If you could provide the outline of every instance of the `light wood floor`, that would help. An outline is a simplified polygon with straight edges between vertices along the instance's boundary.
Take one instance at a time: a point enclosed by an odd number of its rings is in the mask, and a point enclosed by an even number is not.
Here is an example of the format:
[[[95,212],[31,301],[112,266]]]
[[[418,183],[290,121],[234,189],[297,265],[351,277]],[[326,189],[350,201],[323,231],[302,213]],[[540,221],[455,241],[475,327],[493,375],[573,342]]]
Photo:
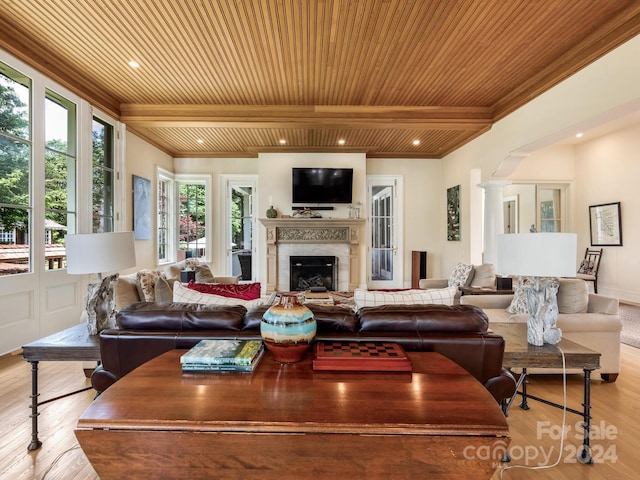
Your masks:
[[[89,391],[43,405],[39,419],[42,448],[34,452],[28,452],[26,448],[30,440],[31,424],[29,417],[30,365],[17,353],[0,357],[0,480],[28,479],[49,480],[89,480],[98,478],[77,443],[73,432],[77,419],[93,399],[93,393]],[[582,441],[575,436],[580,424],[580,416],[568,413],[566,423],[570,429],[561,454],[560,463],[555,467],[543,470],[512,469],[503,471],[502,479],[606,480],[638,478],[640,470],[640,437],[637,433],[640,425],[640,350],[622,344],[622,371],[616,383],[610,384],[602,382],[596,374],[592,383],[593,424],[598,427],[593,433],[592,445],[594,456],[599,463],[588,465],[579,464],[574,457]],[[522,411],[514,401],[508,420],[512,439],[510,449],[513,459],[510,465],[538,466],[545,463],[543,455],[551,456],[551,464],[557,460],[560,450],[559,430],[563,411],[531,400],[529,411]],[[41,400],[45,400],[89,385],[79,362],[40,362],[40,384]],[[539,375],[531,378],[530,393],[558,402],[562,401],[561,376]],[[583,392],[582,376],[568,376],[568,397],[570,406],[579,409]],[[501,479],[499,470],[491,480]]]

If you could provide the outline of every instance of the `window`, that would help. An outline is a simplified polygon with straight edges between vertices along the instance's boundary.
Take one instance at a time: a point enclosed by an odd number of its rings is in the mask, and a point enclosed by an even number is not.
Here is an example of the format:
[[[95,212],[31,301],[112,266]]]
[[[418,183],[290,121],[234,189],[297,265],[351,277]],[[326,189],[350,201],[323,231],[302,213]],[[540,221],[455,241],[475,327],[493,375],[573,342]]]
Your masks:
[[[30,194],[32,145],[31,138],[31,80],[0,62],[0,237],[2,242],[14,245],[10,253],[7,248],[0,251],[0,263],[7,265],[0,270],[0,275],[7,275],[32,271],[30,240],[32,209],[32,198]]]
[[[206,209],[207,190],[205,182],[187,181],[179,183],[178,187],[179,197],[179,229],[178,233],[179,249],[185,257],[196,257],[201,258],[206,256]]]
[[[114,232],[114,188],[115,184],[114,137],[114,126],[94,116],[92,123],[92,226],[93,233]]]
[[[45,185],[44,191],[46,244],[45,242],[45,269],[63,268],[64,250],[64,237],[69,226],[70,231],[75,231],[76,215],[76,105],[58,94],[47,90],[45,101]]]
[[[563,206],[564,189],[558,185],[537,185],[537,191],[539,222],[540,227],[538,231],[543,232],[562,232],[564,227],[562,219],[563,217],[562,204]]]
[[[157,256],[158,263],[166,263],[175,260],[174,249],[174,234],[175,230],[173,221],[174,216],[170,214],[174,211],[173,207],[174,191],[174,182],[172,176],[163,170],[158,170],[157,193],[157,229],[158,231],[157,244],[158,249]]]
[[[572,227],[567,225],[567,198],[569,194],[569,184],[563,184],[559,183],[549,184],[544,183],[532,184],[519,183],[505,186],[503,192],[503,198],[505,214],[505,221],[504,232],[509,233],[520,233],[532,231],[545,232],[563,232]]]

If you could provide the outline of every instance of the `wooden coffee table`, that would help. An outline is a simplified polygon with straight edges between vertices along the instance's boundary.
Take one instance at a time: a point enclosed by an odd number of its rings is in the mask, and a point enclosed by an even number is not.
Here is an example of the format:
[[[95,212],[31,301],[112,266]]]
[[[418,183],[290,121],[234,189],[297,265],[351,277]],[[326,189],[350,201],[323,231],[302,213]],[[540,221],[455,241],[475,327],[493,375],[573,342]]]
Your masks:
[[[503,363],[504,368],[522,368],[522,373],[518,379],[516,390],[522,397],[520,408],[529,410],[528,399],[532,399],[567,411],[582,416],[584,428],[583,445],[578,460],[584,463],[592,463],[589,434],[591,427],[590,380],[592,371],[599,368],[600,353],[564,338],[556,345],[545,344],[541,346],[529,345],[527,339],[527,323],[491,323],[490,330],[506,339]],[[568,369],[581,368],[584,373],[584,396],[582,412],[532,395],[527,393],[527,368],[563,368],[563,352],[564,354],[564,366]],[[516,395],[504,406],[504,411],[507,415],[509,409]]]
[[[301,363],[278,365],[268,352],[253,374],[182,374],[178,358],[185,350],[174,350],[161,355],[126,375],[98,397],[80,418],[76,431],[79,443],[101,479],[139,478],[314,479],[363,478],[371,479],[460,478],[461,473],[472,479],[490,478],[497,467],[495,462],[478,453],[506,448],[509,444],[507,420],[495,400],[479,382],[455,363],[436,353],[409,353],[414,368],[413,372],[379,373],[320,373],[312,371],[310,351]]]

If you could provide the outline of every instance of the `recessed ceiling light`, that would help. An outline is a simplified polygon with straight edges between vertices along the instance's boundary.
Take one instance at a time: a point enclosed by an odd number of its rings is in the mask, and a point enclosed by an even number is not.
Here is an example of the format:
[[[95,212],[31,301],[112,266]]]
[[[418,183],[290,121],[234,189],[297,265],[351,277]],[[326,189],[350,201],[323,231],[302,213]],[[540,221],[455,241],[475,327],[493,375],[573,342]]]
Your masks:
[[[203,139],[197,139],[197,143],[201,144],[205,142],[204,141]]]
[[[339,145],[343,145],[345,144],[345,140],[343,139],[339,139],[338,142]]]
[[[140,66],[139,63],[133,60],[128,62],[128,65],[133,68],[138,68]]]
[[[581,138],[583,135],[583,133],[577,133],[576,136],[577,138]]]
[[[286,144],[286,139],[281,139],[280,138],[279,143],[282,145]]]
[[[413,145],[417,145],[416,146],[420,144],[420,140],[416,139],[414,140],[413,141]]]

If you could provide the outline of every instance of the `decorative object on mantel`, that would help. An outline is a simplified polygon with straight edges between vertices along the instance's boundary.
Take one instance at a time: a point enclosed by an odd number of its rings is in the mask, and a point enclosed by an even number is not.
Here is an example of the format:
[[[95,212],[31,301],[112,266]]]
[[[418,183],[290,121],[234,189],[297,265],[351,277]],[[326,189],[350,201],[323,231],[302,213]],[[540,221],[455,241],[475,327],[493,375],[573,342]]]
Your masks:
[[[118,274],[102,278],[102,273],[125,269],[136,265],[134,238],[133,232],[110,233],[82,234],[70,234],[65,236],[65,241],[67,260],[67,273],[72,274],[98,274],[98,283],[89,283],[86,304],[86,311],[89,333],[93,335],[106,328],[115,328],[115,302],[113,290]]]
[[[269,209],[267,209],[266,213],[266,217],[269,218],[277,218],[278,214],[278,211],[271,205]]]
[[[296,218],[322,218],[322,216],[318,213],[306,207],[301,210],[297,210],[293,212],[293,217]]]
[[[312,312],[305,306],[299,302],[297,294],[282,293],[278,303],[270,307],[263,315],[260,327],[261,335],[267,348],[271,351],[276,361],[283,363],[293,363],[301,360],[315,338],[316,330],[316,322]]]
[[[528,343],[539,347],[546,343],[554,345],[560,341],[563,332],[556,326],[558,316],[557,293],[559,282],[557,278],[540,278],[544,277],[575,277],[575,262],[577,251],[577,235],[573,233],[526,233],[522,234],[498,234],[497,251],[497,269],[501,274],[521,276],[514,296],[524,294],[528,316]]]
[[[354,204],[349,206],[349,218],[358,219],[360,218],[361,213],[361,205],[362,205],[360,201],[359,201]]]

